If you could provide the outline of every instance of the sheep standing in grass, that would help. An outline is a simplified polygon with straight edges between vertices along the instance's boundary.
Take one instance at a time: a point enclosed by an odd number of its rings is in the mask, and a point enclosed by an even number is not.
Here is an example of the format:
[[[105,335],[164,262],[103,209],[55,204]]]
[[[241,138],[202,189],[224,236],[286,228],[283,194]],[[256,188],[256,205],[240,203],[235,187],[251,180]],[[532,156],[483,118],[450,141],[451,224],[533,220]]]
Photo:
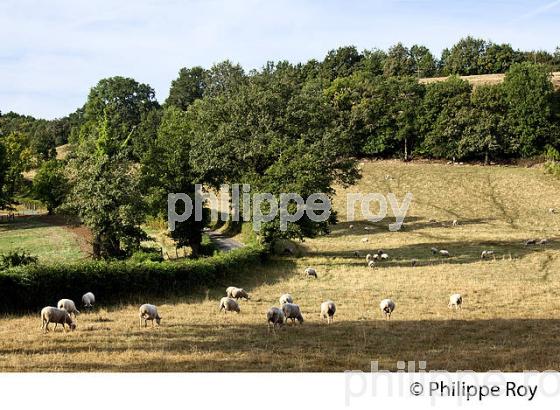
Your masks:
[[[539,245],[547,245],[548,243],[548,239],[542,239],[536,243]]]
[[[481,254],[481,259],[484,259],[490,256],[494,256],[494,253],[496,253],[492,250],[483,250]]]
[[[292,295],[288,294],[283,294],[279,299],[280,305],[283,305],[287,303],[293,303],[293,299]]]
[[[391,315],[395,308],[395,302],[391,299],[385,299],[380,302],[380,308],[382,312],[382,313],[386,319],[390,319]]]
[[[389,255],[387,253],[383,253],[379,255],[380,260],[387,260],[389,259]]]
[[[93,293],[92,292],[88,292],[82,296],[82,301],[84,308],[93,308],[93,304],[95,303],[95,297]]]
[[[315,269],[310,267],[309,267],[305,269],[305,275],[308,277],[313,277],[317,278],[318,277]]]
[[[431,250],[432,255],[435,255],[439,253],[439,249],[438,249],[434,247],[432,247]]]
[[[66,330],[65,325],[68,324],[71,330],[76,330],[76,325],[70,316],[70,314],[66,310],[53,307],[46,307],[41,310],[42,328],[46,332],[50,331],[48,327],[49,323],[55,323],[54,331],[58,324],[62,324],[64,330]]]
[[[231,312],[236,311],[234,312],[240,313],[240,310],[239,305],[236,300],[228,297],[223,297],[220,301],[220,306],[219,304],[220,313],[223,309],[224,313],[224,314],[229,311]]]
[[[142,321],[144,321],[144,327],[147,327],[147,320],[151,320],[153,328],[154,324],[154,319],[159,327],[162,318],[159,315],[156,306],[149,304],[142,304],[139,310],[140,327],[142,325]]]
[[[288,319],[292,319],[292,324],[295,323],[295,320],[298,320],[299,324],[302,324],[304,321],[299,305],[291,303],[287,303],[282,306],[282,310],[286,319],[286,323]]]
[[[457,309],[462,307],[463,299],[461,294],[452,294],[449,299],[448,307]]]
[[[525,241],[524,245],[527,246],[532,245],[536,245],[537,243],[537,239],[532,239]]]
[[[336,306],[334,302],[330,300],[327,300],[321,304],[321,316],[324,320],[326,318],[328,324],[332,323],[334,319],[334,315],[336,311]]]
[[[449,257],[450,255],[449,251],[443,249],[439,251],[439,254],[443,257]]]
[[[372,256],[374,255],[368,254],[366,256],[366,262],[368,263],[372,261],[373,261],[374,257]]]
[[[273,331],[277,326],[278,328],[284,325],[284,323],[285,317],[283,312],[280,308],[274,307],[273,307],[268,310],[267,315],[267,320],[269,331],[272,329]]]
[[[68,299],[62,299],[58,301],[57,305],[58,309],[62,309],[66,310],[69,314],[74,314],[75,318],[77,316],[76,315],[80,313],[77,309],[74,302],[72,300]]]
[[[375,265],[376,265],[374,261],[373,260],[369,262],[368,263],[368,267],[373,269],[374,267],[375,269]]]
[[[227,297],[234,299],[239,299],[243,298],[247,300],[251,299],[250,298],[248,294],[244,289],[235,287],[229,287],[226,289],[226,293]]]

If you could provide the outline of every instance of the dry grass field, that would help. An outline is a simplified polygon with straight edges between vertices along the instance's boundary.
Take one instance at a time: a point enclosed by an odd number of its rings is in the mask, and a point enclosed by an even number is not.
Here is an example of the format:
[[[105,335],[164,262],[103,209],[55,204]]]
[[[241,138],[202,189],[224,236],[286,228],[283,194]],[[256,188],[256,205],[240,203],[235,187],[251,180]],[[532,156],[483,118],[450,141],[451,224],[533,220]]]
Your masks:
[[[504,74],[488,74],[484,75],[461,76],[461,78],[466,80],[470,82],[474,87],[481,85],[491,85],[498,84],[502,82],[505,76]],[[556,90],[560,89],[560,72],[553,72],[551,80]],[[436,77],[434,78],[424,78],[419,81],[426,84],[447,80],[448,77]]]
[[[378,360],[382,369],[396,370],[397,361],[426,361],[428,369],[506,371],[560,369],[560,346],[557,342],[560,331],[560,213],[549,213],[549,208],[560,209],[560,183],[536,168],[465,166],[383,161],[363,163],[363,179],[355,186],[337,193],[335,208],[339,210],[341,222],[345,220],[345,193],[350,192],[394,192],[400,200],[407,191],[415,195],[403,231],[392,233],[387,228],[392,218],[373,224],[364,221],[337,224],[331,235],[304,242],[301,257],[275,258],[265,266],[256,268],[231,284],[249,289],[253,299],[241,302],[241,314],[219,314],[218,301],[225,291],[215,288],[172,300],[144,300],[158,305],[163,318],[161,328],[139,328],[137,310],[140,299],[118,306],[103,306],[103,295],[98,295],[98,310],[78,316],[78,330],[72,333],[56,332],[41,334],[39,314],[4,317],[0,329],[0,371],[341,371],[349,369],[369,370],[372,360]],[[291,293],[302,308],[306,322],[301,326],[288,326],[272,335],[266,330],[265,313],[285,291]],[[364,257],[353,257],[354,250],[363,254],[382,248],[392,258],[373,269],[367,268]],[[334,324],[327,326],[319,317],[319,303],[330,298],[338,304]],[[381,298],[392,297],[397,305],[391,320],[383,320],[378,305]],[[450,293],[464,294],[464,309],[454,312],[446,307]],[[548,246],[523,246],[528,238],[550,238]],[[431,255],[430,247],[446,248],[451,256],[447,260]],[[307,279],[301,274],[306,266],[316,267],[319,279]],[[480,260],[480,252],[486,248],[496,251],[496,259]],[[455,219],[460,225],[450,226]]]

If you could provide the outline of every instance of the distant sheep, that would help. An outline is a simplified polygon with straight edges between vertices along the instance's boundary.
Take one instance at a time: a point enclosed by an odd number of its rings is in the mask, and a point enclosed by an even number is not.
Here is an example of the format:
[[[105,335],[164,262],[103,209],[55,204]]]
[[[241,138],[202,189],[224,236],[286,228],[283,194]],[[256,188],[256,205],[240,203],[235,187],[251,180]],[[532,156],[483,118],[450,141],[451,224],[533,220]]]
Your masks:
[[[548,239],[542,239],[536,243],[538,244],[536,245],[547,245],[548,243]]]
[[[332,323],[334,319],[334,315],[336,311],[336,306],[334,302],[330,300],[327,300],[321,304],[321,315],[323,319],[327,319],[327,323],[330,324]]]
[[[492,250],[483,250],[481,254],[481,259],[484,259],[490,256],[494,256],[494,253],[496,253]]]
[[[227,297],[234,299],[244,299],[248,300],[250,299],[249,295],[244,289],[235,287],[231,286],[233,287],[229,287],[226,289],[226,293]]]
[[[286,303],[293,303],[293,299],[292,295],[288,294],[283,294],[279,299],[280,305],[282,305]]]
[[[387,260],[389,259],[389,255],[386,253],[382,253],[380,256],[379,254],[380,260]]]
[[[448,306],[449,308],[453,308],[457,309],[462,307],[463,299],[461,295],[459,294],[454,294],[450,296]]]
[[[412,259],[411,262],[412,267],[413,267],[417,266],[418,262],[418,260],[416,259]]]
[[[282,310],[286,319],[286,320],[291,319],[294,324],[296,319],[301,325],[304,321],[299,305],[291,303],[287,303],[282,306]]]
[[[58,301],[57,305],[58,309],[62,309],[66,310],[69,314],[74,314],[74,317],[75,316],[80,313],[77,309],[74,302],[72,300],[68,299],[62,299]]]
[[[93,304],[95,303],[95,297],[93,293],[92,292],[88,292],[82,296],[82,301],[84,308],[93,308]]]
[[[369,262],[368,263],[368,267],[373,269],[373,267],[374,269],[376,265],[374,261],[373,260]]]
[[[158,313],[156,306],[149,304],[142,304],[139,309],[139,318],[140,326],[142,325],[142,321],[144,321],[144,327],[147,327],[147,321],[150,320],[153,328],[154,324],[154,319],[159,327],[162,317]]]
[[[556,213],[556,209],[554,208],[549,208],[549,213],[554,214]]]
[[[459,225],[459,221],[457,220],[453,220],[452,222],[452,226],[454,227]]]
[[[354,257],[360,257],[360,253],[358,251],[354,251],[353,254]]]
[[[536,245],[537,243],[537,239],[532,239],[525,241],[524,245],[527,246],[532,245]]]
[[[439,254],[444,257],[449,257],[450,255],[449,251],[445,250],[443,250],[443,249],[439,251]]]
[[[284,325],[285,317],[283,312],[280,308],[274,307],[273,307],[268,310],[267,315],[267,321],[269,329],[275,329],[276,327],[280,327]]]
[[[386,319],[390,319],[392,313],[395,309],[395,302],[391,299],[385,299],[380,302],[380,308],[382,312],[382,313]]]
[[[220,301],[220,305],[219,306],[220,312],[223,310],[225,314],[227,311],[234,312],[240,313],[240,309],[238,304],[236,300],[228,297],[223,297]]]
[[[310,267],[307,267],[304,272],[307,277],[313,277],[317,278],[318,277],[315,269]]]
[[[354,228],[354,225],[350,224],[352,225],[348,225],[350,226],[347,228],[352,229]]]
[[[366,262],[370,263],[368,262],[373,261],[374,257],[373,259],[373,255],[369,254],[367,254],[366,257]]]
[[[66,330],[65,325],[68,324],[71,330],[76,330],[76,325],[70,316],[70,314],[66,310],[53,307],[46,307],[41,310],[42,328],[45,332],[49,332],[48,324],[55,323],[54,331],[58,324],[62,324],[64,330]]]
[[[434,247],[431,248],[431,252],[434,256],[435,255],[439,253],[439,249],[438,249]]]

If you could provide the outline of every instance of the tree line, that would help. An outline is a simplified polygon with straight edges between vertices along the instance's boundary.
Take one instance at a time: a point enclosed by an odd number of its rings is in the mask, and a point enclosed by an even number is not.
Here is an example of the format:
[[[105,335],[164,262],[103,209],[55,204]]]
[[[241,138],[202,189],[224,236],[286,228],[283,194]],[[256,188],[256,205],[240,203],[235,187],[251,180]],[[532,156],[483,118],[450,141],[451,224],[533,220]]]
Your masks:
[[[101,258],[126,257],[139,248],[146,235],[141,226],[147,218],[165,218],[168,192],[182,192],[194,196],[195,183],[214,189],[225,183],[250,183],[252,192],[294,192],[305,198],[318,191],[333,196],[335,184],[350,185],[358,179],[357,157],[499,161],[555,153],[560,147],[558,95],[550,80],[550,71],[557,68],[558,54],[524,53],[468,37],[443,53],[441,60],[435,60],[427,48],[419,46],[408,48],[398,44],[386,52],[378,50],[359,52],[352,46],[330,51],[324,60],[295,65],[288,62],[268,63],[261,69],[247,72],[239,65],[226,60],[207,69],[200,67],[183,68],[172,83],[168,99],[160,106],[153,89],[130,78],[116,77],[104,79],[92,88],[83,107],[64,119],[45,121],[10,113],[0,116],[0,207],[10,206],[16,196],[32,195],[46,203],[50,213],[58,210],[78,216],[92,231],[94,256]],[[280,231],[278,219],[264,224],[259,235],[266,243],[278,238],[304,238],[326,233],[336,220],[334,213],[329,222],[317,223],[305,218],[290,224],[287,232]],[[178,246],[189,246],[195,258],[199,253],[205,221],[183,221],[171,235]],[[477,74],[491,72],[506,72],[503,84],[474,86],[455,75],[446,80],[425,84],[417,78],[444,74]],[[73,150],[65,160],[56,160],[54,147],[68,141]],[[38,169],[32,183],[23,178],[23,171]]]

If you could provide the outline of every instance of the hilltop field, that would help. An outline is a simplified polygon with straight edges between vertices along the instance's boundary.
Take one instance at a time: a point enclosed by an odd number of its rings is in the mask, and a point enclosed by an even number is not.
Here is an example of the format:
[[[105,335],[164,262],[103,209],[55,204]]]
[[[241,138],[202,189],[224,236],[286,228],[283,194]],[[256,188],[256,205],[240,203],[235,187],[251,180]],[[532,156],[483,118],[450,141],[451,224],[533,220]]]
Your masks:
[[[253,298],[241,302],[241,314],[219,314],[217,301],[226,293],[222,287],[171,299],[142,301],[157,304],[163,318],[161,328],[138,328],[138,299],[118,306],[105,306],[100,294],[95,312],[79,314],[75,333],[41,332],[39,314],[3,317],[0,333],[0,371],[320,371],[369,370],[372,361],[378,361],[380,369],[397,370],[397,361],[426,361],[428,370],[468,370],[485,371],[560,370],[560,346],[557,342],[560,331],[560,212],[550,212],[550,207],[560,211],[560,182],[545,174],[537,167],[454,165],[418,162],[378,161],[361,163],[363,177],[356,186],[338,190],[334,205],[341,221],[329,235],[300,243],[296,256],[274,257],[265,265],[254,268],[232,285],[246,288]],[[407,191],[414,197],[402,231],[390,232],[387,225],[395,220],[391,216],[375,224],[366,221],[346,222],[346,193],[394,192],[401,201]],[[270,306],[277,305],[279,296],[288,291],[302,307],[305,324],[287,327],[273,334],[267,331],[265,314]],[[328,298],[336,301],[338,310],[333,324],[329,326],[319,318],[319,304]],[[391,259],[372,269],[366,266],[365,254],[379,249],[386,251]],[[394,298],[397,307],[390,321],[382,318],[378,305],[383,298]],[[446,306],[451,293],[464,294],[464,308],[455,312]],[[451,257],[443,259],[430,253],[432,247],[449,250]],[[546,246],[524,246],[525,240],[549,238]],[[309,265],[317,269],[318,279],[307,279],[302,272]],[[495,258],[480,260],[482,250],[495,250]],[[79,254],[79,246],[60,247],[61,251]]]

